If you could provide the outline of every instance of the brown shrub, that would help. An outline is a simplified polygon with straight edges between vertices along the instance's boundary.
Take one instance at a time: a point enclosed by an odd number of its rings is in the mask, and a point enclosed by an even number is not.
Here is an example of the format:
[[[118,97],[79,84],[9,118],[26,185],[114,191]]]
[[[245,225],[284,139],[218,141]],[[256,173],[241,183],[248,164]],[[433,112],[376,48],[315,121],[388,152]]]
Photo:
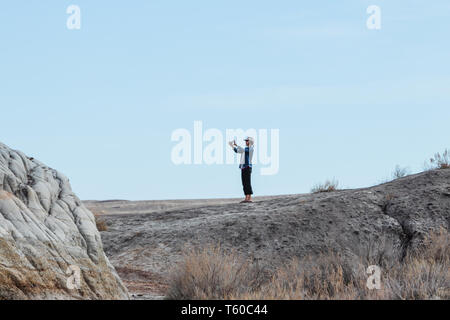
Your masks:
[[[233,295],[239,295],[244,293],[250,288],[256,288],[260,285],[262,277],[262,269],[248,259],[243,258],[234,251],[227,253],[219,246],[198,250],[194,249],[186,252],[180,264],[173,270],[169,285],[169,289],[166,298],[179,300],[188,299],[226,299]]]
[[[436,153],[433,158],[430,159],[431,169],[446,169],[450,168],[450,154],[449,150],[446,149],[443,153],[442,156],[440,153]]]
[[[393,299],[450,299],[450,237],[447,230],[442,229],[438,232],[432,232],[428,237],[424,239],[422,246],[417,250],[409,252],[400,267],[394,269],[388,274],[387,283]]]
[[[380,242],[379,248],[362,248],[358,259],[351,259],[335,252],[329,252],[318,256],[292,260],[271,273],[263,272],[258,266],[234,252],[226,253],[218,247],[190,252],[185,255],[182,261],[174,271],[169,286],[168,299],[251,299],[259,300],[272,299],[332,299],[336,300],[359,299],[450,299],[450,293],[450,248],[449,235],[446,229],[437,233],[433,233],[424,240],[421,248],[410,253],[402,260],[388,252],[391,248],[386,243]],[[367,289],[367,267],[374,263],[379,264],[382,272],[380,291]]]
[[[98,214],[94,214],[96,225],[97,228],[99,232],[106,231],[108,230],[108,228],[105,220],[101,218]]]
[[[325,183],[321,184],[317,184],[311,189],[311,193],[317,193],[330,192],[337,191],[339,182],[338,181],[333,179],[334,180],[327,180]]]

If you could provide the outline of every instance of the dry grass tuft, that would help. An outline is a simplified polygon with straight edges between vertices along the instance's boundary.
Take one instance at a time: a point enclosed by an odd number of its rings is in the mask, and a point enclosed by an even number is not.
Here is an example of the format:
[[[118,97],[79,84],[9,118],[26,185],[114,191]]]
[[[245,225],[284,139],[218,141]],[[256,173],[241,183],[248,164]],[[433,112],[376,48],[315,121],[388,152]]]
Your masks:
[[[104,212],[103,210],[98,211],[96,210],[91,210],[94,216],[97,229],[100,232],[109,230],[106,222],[101,216],[105,213]]]
[[[430,159],[431,169],[446,169],[450,168],[450,154],[449,150],[446,149],[443,153],[442,156],[440,153],[436,153],[433,158]]]
[[[97,228],[99,232],[106,231],[108,230],[108,228],[105,220],[100,217],[100,215],[96,214],[94,214],[96,225]]]
[[[338,190],[338,186],[339,182],[338,181],[333,179],[334,180],[328,180],[324,183],[315,185],[311,190],[311,193],[318,193],[329,192],[333,192]]]
[[[390,291],[392,299],[450,299],[450,236],[447,230],[442,229],[438,232],[431,233],[423,242],[421,248],[413,252],[409,252],[401,266],[393,269],[389,274],[387,280],[387,285]]]
[[[410,172],[408,168],[403,168],[398,165],[397,165],[392,174],[392,178],[395,179],[393,180],[405,177],[410,174]]]
[[[227,253],[218,246],[202,249],[204,250],[191,250],[185,253],[181,262],[176,268],[170,281],[169,288],[167,295],[168,299],[174,299],[178,300],[189,299],[226,299],[233,295],[240,295],[246,292],[250,288],[254,288],[259,286],[263,275],[262,269],[248,259],[245,259],[234,251]]]
[[[384,248],[368,248],[361,250],[359,259],[351,259],[335,252],[329,252],[318,256],[292,260],[271,273],[264,272],[258,266],[234,252],[228,253],[218,247],[188,252],[174,271],[172,275],[167,296],[168,299],[254,299],[258,300],[273,299],[331,299],[335,300],[374,299],[450,299],[450,293],[450,244],[448,230],[441,230],[425,239],[421,248],[408,254],[402,261],[388,253],[389,247],[384,244],[379,244]],[[382,270],[380,290],[371,290],[367,288],[367,266],[373,263],[379,264]]]

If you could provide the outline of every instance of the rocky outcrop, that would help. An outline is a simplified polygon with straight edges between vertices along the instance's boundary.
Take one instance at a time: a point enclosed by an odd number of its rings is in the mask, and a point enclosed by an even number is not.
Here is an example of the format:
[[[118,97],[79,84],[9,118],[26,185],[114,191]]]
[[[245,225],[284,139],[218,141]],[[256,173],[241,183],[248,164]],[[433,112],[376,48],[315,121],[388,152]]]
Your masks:
[[[256,201],[250,204],[231,203],[214,205],[210,203],[202,207],[185,208],[155,211],[150,207],[146,215],[143,202],[135,203],[131,202],[95,203],[96,208],[108,213],[108,208],[113,207],[120,211],[122,206],[125,214],[116,213],[104,216],[108,224],[108,231],[102,234],[106,252],[115,266],[120,266],[125,276],[135,281],[163,283],[168,271],[180,258],[184,247],[202,247],[220,244],[223,249],[234,249],[269,266],[279,266],[284,259],[309,256],[335,250],[351,257],[357,257],[362,254],[385,255],[401,260],[408,251],[417,248],[422,238],[432,230],[437,231],[441,228],[448,230],[450,225],[450,168],[420,173],[377,186],[363,189],[337,191],[328,193],[282,196]],[[133,207],[139,207],[139,214],[131,214]]]
[[[128,299],[128,293],[103,251],[101,238],[96,226],[94,216],[82,203],[72,191],[68,180],[64,175],[34,159],[28,157],[21,152],[15,151],[0,143],[0,299]],[[79,283],[77,270],[80,271]]]

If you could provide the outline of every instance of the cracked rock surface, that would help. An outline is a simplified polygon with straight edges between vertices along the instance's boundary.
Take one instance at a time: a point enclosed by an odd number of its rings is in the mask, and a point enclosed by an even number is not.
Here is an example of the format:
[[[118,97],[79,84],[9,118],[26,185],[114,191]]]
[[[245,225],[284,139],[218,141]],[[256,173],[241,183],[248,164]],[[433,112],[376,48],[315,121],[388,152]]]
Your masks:
[[[0,142],[0,299],[128,299],[128,293],[110,262],[104,253],[101,238],[96,226],[94,216],[73,193],[68,180],[64,175],[34,159],[28,157],[21,152],[13,150]],[[67,284],[71,274],[67,270],[71,265],[80,268],[80,287],[71,289]]]
[[[326,252],[333,249],[354,258],[368,247],[384,250],[395,259],[401,260],[408,250],[416,248],[423,237],[431,231],[437,231],[441,228],[450,229],[450,169],[429,171],[395,180],[384,184],[368,188],[327,193],[283,196],[257,199],[251,204],[240,204],[238,200],[218,200],[218,205],[209,200],[202,207],[197,199],[192,207],[170,201],[165,207],[161,203],[124,201],[88,202],[89,207],[103,213],[109,230],[102,233],[106,253],[123,277],[135,282],[148,283],[152,281],[156,284],[163,283],[169,271],[180,258],[184,247],[201,247],[220,244],[224,249],[234,249],[271,267],[278,266],[285,259],[308,256]]]

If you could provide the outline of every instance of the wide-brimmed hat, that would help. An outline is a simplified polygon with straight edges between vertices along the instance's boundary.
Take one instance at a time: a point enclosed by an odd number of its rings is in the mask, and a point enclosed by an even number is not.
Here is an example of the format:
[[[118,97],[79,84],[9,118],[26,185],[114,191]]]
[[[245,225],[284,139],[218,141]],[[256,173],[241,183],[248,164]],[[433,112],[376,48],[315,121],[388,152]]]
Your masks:
[[[248,141],[253,144],[254,143],[254,139],[252,137],[248,137],[248,136],[244,138],[244,141]]]

